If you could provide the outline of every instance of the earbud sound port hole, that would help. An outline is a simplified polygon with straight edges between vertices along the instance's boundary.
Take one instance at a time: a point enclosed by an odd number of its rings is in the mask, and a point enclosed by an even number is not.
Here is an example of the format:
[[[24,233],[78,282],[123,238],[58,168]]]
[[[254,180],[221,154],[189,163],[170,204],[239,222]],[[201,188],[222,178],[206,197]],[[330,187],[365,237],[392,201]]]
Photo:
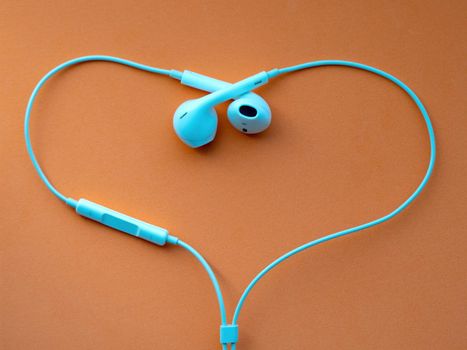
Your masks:
[[[257,113],[257,112],[256,108],[246,105],[242,105],[241,107],[240,105],[239,112],[244,116],[250,118],[256,117]]]

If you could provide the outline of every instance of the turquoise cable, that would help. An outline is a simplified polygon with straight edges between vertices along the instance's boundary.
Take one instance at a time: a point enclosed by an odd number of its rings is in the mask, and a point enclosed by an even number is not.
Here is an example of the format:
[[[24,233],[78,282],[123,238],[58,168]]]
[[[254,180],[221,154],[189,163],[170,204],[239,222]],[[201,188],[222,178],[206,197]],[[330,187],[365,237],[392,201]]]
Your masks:
[[[186,243],[178,239],[177,245],[183,248],[192,254],[201,264],[208,274],[211,281],[214,287],[215,291],[218,301],[221,317],[222,325],[226,325],[227,321],[226,312],[222,293],[219,284],[215,275],[212,269],[208,263],[200,253],[199,253],[192,247]]]
[[[25,114],[24,130],[24,134],[26,142],[26,147],[34,167],[41,179],[50,191],[63,202],[67,203],[67,197],[57,190],[48,179],[40,166],[34,153],[30,138],[30,130],[29,126],[32,108],[38,93],[47,80],[57,73],[71,66],[81,63],[92,61],[105,61],[125,65],[137,69],[149,72],[173,77],[177,78],[177,71],[157,68],[135,62],[128,60],[110,56],[94,55],[90,56],[85,56],[70,60],[61,64],[50,71],[41,79],[35,87],[29,99]],[[191,253],[202,265],[207,272],[215,290],[219,305],[221,317],[221,321],[224,326],[227,323],[227,319],[223,297],[219,284],[212,269],[204,258],[193,248],[187,244],[179,240],[177,244]],[[221,347],[226,350],[228,345],[224,344]]]
[[[395,77],[381,70],[362,64],[353,62],[336,60],[325,60],[306,63],[298,65],[270,71],[269,73],[271,77],[304,69],[323,66],[345,66],[365,70],[383,77],[391,81],[401,88],[410,96],[417,106],[421,113],[424,119],[428,133],[430,144],[430,158],[427,170],[421,182],[413,193],[397,208],[388,214],[382,217],[364,224],[347,229],[312,241],[294,249],[283,255],[278,258],[262,270],[250,283],[244,291],[237,304],[233,317],[232,324],[236,324],[245,301],[251,291],[261,278],[265,276],[268,272],[287,259],[307,249],[322,243],[356,232],[378,225],[394,217],[406,208],[421,192],[426,185],[432,173],[436,156],[436,151],[435,136],[432,124],[427,112],[421,101],[415,93],[404,83]]]
[[[332,234],[323,237],[305,244],[292,250],[278,258],[261,271],[250,283],[244,291],[237,305],[233,318],[232,324],[236,324],[245,301],[252,289],[262,277],[279,264],[296,254],[321,243],[383,223],[401,212],[418,196],[426,185],[432,173],[436,156],[435,136],[431,121],[425,108],[420,100],[412,90],[400,80],[383,71],[360,63],[336,60],[327,60],[306,63],[279,69],[271,70],[268,74],[271,79],[280,75],[304,69],[322,66],[345,66],[364,70],[381,76],[391,81],[404,90],[416,104],[423,116],[427,129],[430,142],[430,160],[424,177],[416,189],[401,205],[387,215],[367,223]],[[58,191],[50,182],[39,165],[31,145],[29,127],[30,117],[33,104],[40,89],[48,79],[58,72],[70,66],[89,61],[106,61],[116,63],[149,72],[179,78],[180,72],[152,67],[131,61],[110,56],[95,55],[82,57],[70,60],[58,66],[46,74],[39,82],[33,90],[26,109],[24,129],[27,150],[33,164],[41,179],[50,191],[61,200],[67,203],[67,197]],[[202,265],[207,272],[214,287],[218,301],[223,325],[227,324],[225,307],[222,294],[217,280],[213,271],[205,259],[193,248],[179,240],[178,245],[190,252]],[[227,350],[227,345],[222,343],[222,349]],[[231,347],[235,350],[237,344],[233,343]]]
[[[73,59],[63,63],[48,72],[38,83],[35,87],[29,99],[25,114],[24,129],[24,133],[27,151],[30,157],[34,167],[41,179],[50,191],[57,197],[64,202],[67,203],[67,198],[54,187],[48,179],[37,161],[30,139],[30,129],[29,127],[32,108],[38,93],[47,80],[60,71],[73,65],[90,61],[106,61],[124,65],[141,70],[153,73],[170,76],[173,71],[164,69],[157,68],[145,65],[128,60],[110,56],[96,55],[86,56]]]
[[[106,61],[124,65],[141,70],[153,73],[175,77],[177,77],[177,72],[173,70],[166,70],[145,65],[128,60],[110,56],[95,55],[91,56],[85,56],[70,60],[61,64],[50,71],[41,79],[35,87],[30,97],[25,113],[24,132],[26,143],[26,147],[34,167],[41,179],[50,191],[63,202],[67,203],[67,197],[57,190],[48,179],[40,166],[34,153],[30,138],[30,130],[29,126],[32,108],[39,90],[45,83],[50,78],[61,70],[80,63],[92,61]],[[188,251],[195,256],[207,272],[214,287],[218,301],[220,310],[222,324],[226,324],[227,320],[223,297],[217,280],[211,268],[205,259],[193,248],[187,244],[179,240],[177,244]],[[227,349],[225,344],[222,349]]]

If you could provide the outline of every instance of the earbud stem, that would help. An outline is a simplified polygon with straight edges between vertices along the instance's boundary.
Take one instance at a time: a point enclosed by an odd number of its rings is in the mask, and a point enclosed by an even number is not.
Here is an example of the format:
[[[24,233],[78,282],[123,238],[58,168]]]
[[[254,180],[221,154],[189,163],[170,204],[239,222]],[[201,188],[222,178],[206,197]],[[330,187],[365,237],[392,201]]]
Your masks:
[[[259,73],[242,80],[223,89],[214,91],[214,92],[199,99],[199,103],[212,107],[216,105],[226,101],[234,97],[239,96],[247,92],[248,92],[268,83],[269,79],[267,73],[263,71]]]
[[[182,75],[180,80],[181,84],[208,92],[212,92],[229,87],[232,84],[213,78],[197,73],[187,70],[185,70]]]

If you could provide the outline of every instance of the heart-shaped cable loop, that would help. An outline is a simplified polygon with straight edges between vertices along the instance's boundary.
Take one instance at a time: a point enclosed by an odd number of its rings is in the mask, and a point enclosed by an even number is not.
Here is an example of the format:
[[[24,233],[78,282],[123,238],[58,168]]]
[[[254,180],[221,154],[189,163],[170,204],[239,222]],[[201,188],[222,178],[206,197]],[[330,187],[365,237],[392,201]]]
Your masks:
[[[217,98],[218,101],[236,97],[235,93],[250,91],[272,79],[284,74],[306,69],[324,66],[343,66],[363,70],[380,76],[392,82],[408,94],[418,108],[422,115],[427,129],[430,146],[430,157],[427,169],[424,176],[414,192],[395,209],[386,215],[363,224],[330,234],[304,244],[282,255],[267,266],[251,281],[242,294],[235,309],[231,324],[228,324],[222,292],[216,277],[211,267],[201,254],[191,246],[176,237],[169,235],[166,230],[143,222],[84,199],[77,201],[64,195],[56,189],[48,179],[37,161],[31,144],[29,126],[32,108],[39,90],[49,78],[64,69],[77,64],[90,61],[106,61],[124,65],[141,70],[163,75],[183,81],[183,73],[176,70],[161,69],[145,65],[124,59],[108,56],[96,55],[81,57],[67,61],[48,72],[38,83],[31,94],[25,113],[24,130],[27,151],[35,169],[46,186],[56,197],[75,209],[77,213],[81,215],[123,232],[142,238],[159,245],[171,244],[176,245],[186,250],[196,258],[207,272],[215,291],[219,307],[221,319],[221,345],[223,350],[227,350],[228,346],[235,350],[238,337],[238,327],[237,322],[245,301],[255,285],[271,270],[289,258],[316,245],[378,225],[393,218],[409,206],[420,194],[426,185],[433,171],[436,157],[436,147],[434,130],[427,111],[418,96],[404,83],[395,77],[379,69],[359,63],[339,60],[328,60],[316,61],[260,73],[234,84],[228,84],[202,99],[208,101]],[[207,77],[211,81],[203,89],[209,91],[211,86],[220,82]],[[195,76],[190,71],[191,79],[204,79],[199,75]],[[185,117],[187,113],[195,113],[196,109],[192,109],[179,118]]]

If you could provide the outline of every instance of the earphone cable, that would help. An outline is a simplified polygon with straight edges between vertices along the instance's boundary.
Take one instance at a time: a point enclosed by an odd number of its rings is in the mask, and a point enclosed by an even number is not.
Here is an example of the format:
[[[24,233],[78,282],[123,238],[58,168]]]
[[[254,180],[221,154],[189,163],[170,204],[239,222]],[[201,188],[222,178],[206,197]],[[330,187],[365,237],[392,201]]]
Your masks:
[[[186,243],[178,239],[177,245],[183,248],[192,254],[201,264],[208,274],[211,281],[214,287],[219,306],[221,317],[221,321],[223,325],[227,324],[227,320],[225,307],[222,293],[219,284],[215,275],[212,269],[208,263],[203,256],[192,247]]]
[[[436,147],[434,130],[430,119],[426,110],[418,96],[405,84],[395,77],[381,70],[360,63],[337,60],[316,61],[269,71],[266,75],[271,79],[280,75],[305,69],[323,66],[345,66],[370,72],[385,78],[392,82],[406,92],[416,104],[422,115],[428,132],[430,147],[430,158],[426,172],[422,180],[413,193],[399,206],[388,214],[374,220],[336,233],[330,234],[302,245],[284,254],[263,269],[250,283],[246,288],[238,301],[233,317],[231,325],[227,325],[225,306],[221,290],[218,282],[212,269],[205,259],[191,246],[179,240],[175,243],[189,252],[199,261],[208,274],[213,285],[218,300],[221,317],[222,325],[232,326],[236,325],[245,301],[255,285],[272,269],[289,258],[309,248],[328,241],[378,225],[392,218],[404,210],[419,196],[432,174],[436,156]],[[41,179],[52,193],[68,205],[75,207],[76,201],[65,196],[55,188],[46,176],[39,164],[34,153],[30,138],[30,120],[32,108],[38,93],[47,80],[60,71],[73,65],[89,61],[106,61],[120,64],[148,72],[164,75],[180,80],[183,74],[179,71],[156,68],[131,61],[110,56],[94,55],[81,57],[67,61],[48,72],[35,87],[31,95],[25,112],[24,131],[27,150],[34,167]],[[235,342],[230,342],[232,350],[236,348]],[[227,344],[223,343],[221,348],[227,350]]]
[[[181,78],[181,72],[174,70],[169,70],[157,68],[142,64],[132,61],[111,56],[95,55],[90,56],[85,56],[70,60],[61,64],[50,71],[44,76],[41,79],[35,87],[29,99],[25,114],[24,129],[24,133],[27,151],[35,169],[47,188],[57,197],[68,205],[76,208],[76,202],[73,198],[68,198],[55,188],[49,180],[40,166],[35,155],[30,138],[30,121],[32,108],[39,91],[46,81],[59,72],[69,67],[80,63],[92,61],[104,61],[116,63],[152,73],[164,75],[180,80]],[[192,247],[186,243],[177,239],[176,244],[191,253],[201,264],[206,271],[214,287],[219,306],[222,324],[225,325],[227,323],[227,319],[223,297],[219,284],[212,269],[205,259]],[[225,343],[222,347],[226,349]]]
[[[75,202],[67,200],[67,197],[60,192],[54,187],[45,174],[40,166],[34,153],[30,138],[30,120],[32,108],[39,91],[46,81],[60,71],[73,65],[85,62],[94,61],[104,61],[116,63],[152,73],[170,76],[177,79],[180,75],[178,71],[157,68],[142,64],[132,61],[111,56],[97,55],[93,55],[89,56],[84,56],[70,60],[61,64],[50,71],[44,76],[41,79],[35,87],[28,102],[25,114],[24,127],[24,133],[27,151],[35,169],[46,186],[53,194],[61,200],[69,205]]]
[[[430,157],[428,166],[425,174],[421,182],[412,194],[398,207],[387,215],[367,223],[325,236],[307,243],[292,250],[281,256],[263,269],[250,283],[244,291],[237,304],[233,317],[232,324],[236,324],[245,301],[247,297],[253,288],[258,282],[262,278],[275,267],[289,258],[307,249],[330,240],[337,238],[375,226],[384,222],[395,216],[405,209],[421,192],[426,185],[432,173],[436,157],[436,149],[435,136],[432,124],[428,114],[423,104],[416,94],[404,83],[395,77],[383,71],[373,67],[355,62],[336,60],[325,60],[311,62],[279,69],[274,69],[267,73],[272,78],[288,73],[309,68],[324,66],[344,66],[364,70],[383,77],[394,83],[406,92],[416,104],[422,115],[427,129],[430,145]]]

